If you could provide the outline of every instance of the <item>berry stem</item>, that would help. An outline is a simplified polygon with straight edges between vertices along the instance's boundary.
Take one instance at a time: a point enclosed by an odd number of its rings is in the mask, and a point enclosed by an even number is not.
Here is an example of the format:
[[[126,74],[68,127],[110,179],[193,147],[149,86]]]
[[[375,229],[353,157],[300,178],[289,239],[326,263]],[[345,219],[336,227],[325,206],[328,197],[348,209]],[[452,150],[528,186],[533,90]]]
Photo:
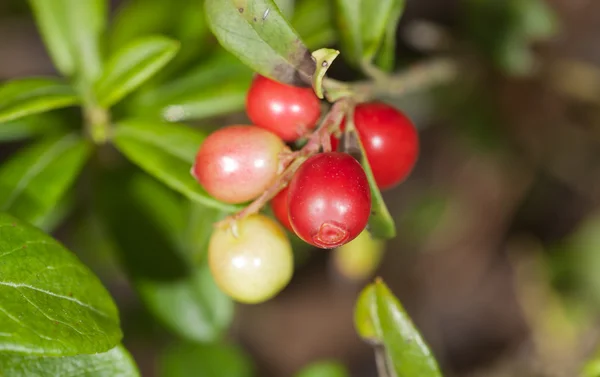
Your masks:
[[[265,205],[283,189],[288,185],[295,173],[305,160],[316,154],[322,149],[325,151],[331,151],[330,137],[333,132],[337,132],[348,108],[352,106],[352,102],[348,99],[341,99],[332,106],[330,111],[324,118],[319,126],[310,136],[308,141],[303,148],[296,152],[292,152],[292,157],[284,157],[288,160],[287,165],[282,172],[268,189],[246,207],[240,211],[215,224],[218,227],[225,226],[235,229],[235,222],[244,218],[250,215],[258,213]]]

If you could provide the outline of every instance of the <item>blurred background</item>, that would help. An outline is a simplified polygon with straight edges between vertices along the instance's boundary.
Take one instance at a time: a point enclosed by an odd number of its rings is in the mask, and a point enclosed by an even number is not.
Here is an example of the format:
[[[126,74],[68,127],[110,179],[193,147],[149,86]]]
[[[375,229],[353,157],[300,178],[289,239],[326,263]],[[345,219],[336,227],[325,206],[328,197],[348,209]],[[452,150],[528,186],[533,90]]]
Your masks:
[[[255,306],[238,305],[229,335],[250,355],[259,377],[289,377],[305,364],[322,359],[338,359],[348,366],[353,377],[377,376],[372,349],[358,338],[353,327],[353,308],[358,292],[375,274],[382,277],[401,301],[431,347],[446,376],[578,376],[584,363],[594,356],[600,335],[600,135],[600,2],[594,0],[408,0],[398,31],[398,70],[436,56],[448,56],[460,62],[462,68],[454,81],[389,100],[408,113],[419,128],[422,146],[419,162],[410,178],[399,187],[383,194],[397,224],[398,238],[388,242],[379,268],[362,279],[349,279],[333,264],[332,253],[298,246],[298,269],[290,286],[274,300]],[[80,211],[73,211],[54,233],[99,274],[119,304],[127,344],[145,376],[156,376],[163,347],[171,342],[169,332],[148,312],[111,253],[111,246],[96,223]],[[112,2],[111,43],[121,45],[138,33],[150,31],[163,32],[183,41],[182,55],[169,74],[177,79],[179,72],[200,65],[216,44],[204,25],[201,7],[186,0]],[[0,80],[55,73],[24,0],[0,0]],[[297,0],[296,26],[306,32],[310,47],[336,46],[337,41],[328,0],[312,8],[301,4],[314,2]],[[246,119],[240,110],[231,115],[209,114],[187,122],[201,127],[216,126]],[[344,80],[360,79],[360,75],[338,58],[330,74]],[[0,161],[5,159],[25,144],[17,132],[10,143],[0,145]],[[145,18],[127,16],[133,5],[149,8]],[[130,101],[139,108],[153,96],[142,94]],[[243,72],[242,91],[250,78]],[[241,110],[239,98],[230,109]]]

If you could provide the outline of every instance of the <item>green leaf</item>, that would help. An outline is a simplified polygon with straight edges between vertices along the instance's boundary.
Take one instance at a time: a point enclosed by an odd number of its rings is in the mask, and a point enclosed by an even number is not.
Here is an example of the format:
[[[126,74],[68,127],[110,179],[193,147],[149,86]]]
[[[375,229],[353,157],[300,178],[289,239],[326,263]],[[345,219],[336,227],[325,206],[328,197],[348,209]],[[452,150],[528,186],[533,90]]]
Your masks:
[[[309,51],[300,38],[281,13],[273,0],[206,0],[205,5],[209,26],[223,47],[235,55],[243,62],[254,70],[262,75],[287,84],[309,86],[316,66]]]
[[[74,0],[29,0],[42,36],[57,69],[66,76],[76,76],[91,84],[101,73],[102,69],[99,42],[106,26],[107,6],[107,0],[90,0],[86,1]]]
[[[343,365],[337,362],[331,361],[321,361],[312,364],[306,367],[296,374],[295,377],[348,377],[349,373]]]
[[[367,227],[367,229],[374,239],[390,239],[396,237],[396,229],[394,221],[389,212],[374,177],[369,163],[366,157],[366,152],[359,137],[356,137],[357,143],[360,148],[361,154],[360,162],[367,176],[367,177],[371,191],[371,198],[372,202],[371,213]]]
[[[391,8],[382,42],[375,58],[375,61],[378,66],[385,71],[390,72],[393,70],[395,62],[396,50],[396,45],[397,27],[405,7],[405,0],[395,0],[392,8]]]
[[[589,360],[584,366],[581,372],[580,377],[600,377],[600,359],[596,358],[596,359]]]
[[[110,175],[103,175],[100,184],[98,205],[108,231],[118,247],[120,259],[146,306],[164,325],[179,336],[194,342],[204,342],[216,340],[230,324],[233,314],[233,302],[219,291],[206,264],[198,267],[193,264],[187,250],[181,250],[177,235],[185,230],[182,224],[185,218],[175,221],[182,228],[178,230],[171,226],[165,226],[164,222],[176,218],[182,212],[177,203],[170,203],[167,207],[157,209],[147,201],[157,203],[163,200],[172,201],[172,192],[166,187],[155,181],[140,177],[138,173],[132,175],[130,169]],[[146,191],[152,191],[157,197],[151,198],[140,194],[140,189],[144,185]],[[196,230],[200,232],[211,232],[211,227]],[[148,190],[151,184],[155,185],[154,189]],[[146,182],[141,184],[140,178]],[[166,214],[166,218],[159,217]]]
[[[44,113],[42,114],[32,115],[4,123],[0,123],[0,141],[14,141],[43,135],[62,134],[68,127],[56,114]]]
[[[68,356],[77,354],[106,352],[118,344],[122,336],[120,329],[117,309],[110,296],[101,283],[86,266],[60,244],[39,230],[7,214],[0,214],[0,293],[2,300],[0,307],[0,350],[11,353],[50,356]]]
[[[168,349],[162,358],[159,377],[189,377],[192,370],[194,377],[253,377],[253,366],[250,359],[241,350],[236,347],[222,344],[178,344]]]
[[[372,342],[383,345],[388,359],[397,376],[441,377],[441,373],[431,352],[398,300],[381,280],[377,280],[374,284],[367,286],[360,295],[355,308],[355,326],[360,336]]]
[[[62,197],[72,184],[86,161],[91,151],[91,144],[73,133],[60,137],[42,141],[16,154],[6,163],[0,167],[0,211],[6,211],[26,221],[38,225]]]
[[[281,12],[284,17],[289,20],[294,15],[295,0],[275,0],[275,2],[277,6]]]
[[[178,42],[162,36],[152,36],[138,39],[128,44],[118,51],[109,59],[104,74],[97,84],[96,89],[97,100],[101,106],[110,107],[144,83],[168,63],[175,55],[180,47]]]
[[[342,45],[342,53],[348,61],[356,66],[371,63],[381,46],[385,36],[392,38],[391,33],[395,34],[396,26],[404,8],[404,0],[335,0],[338,29],[340,33]],[[387,40],[388,48],[391,40]]]
[[[332,1],[314,0],[300,0],[297,3],[292,22],[294,28],[302,38],[308,48],[315,49],[333,45],[337,40],[337,33],[334,26]]]
[[[94,377],[139,377],[140,375],[133,360],[127,351],[123,346],[118,346],[107,352],[90,355],[84,355],[65,357],[50,357],[18,356],[7,354],[0,354],[0,369],[2,376],[13,377],[44,377],[67,376]]]
[[[244,109],[246,97],[252,78],[252,72],[237,59],[228,52],[215,55],[192,71],[164,85],[159,86],[140,95],[132,103],[131,110],[141,114],[157,115],[170,122],[175,122],[193,119],[199,119],[226,114]]]
[[[119,150],[133,162],[168,186],[191,199],[210,207],[218,208],[233,212],[241,207],[220,202],[209,196],[201,186],[192,176],[190,172],[197,152],[204,139],[205,135],[188,127],[178,124],[156,123],[131,120],[122,122],[115,128],[114,141]]]
[[[59,79],[47,78],[28,78],[10,81],[0,86],[0,123],[14,120],[25,116],[44,112],[77,104],[79,100],[71,87]]]

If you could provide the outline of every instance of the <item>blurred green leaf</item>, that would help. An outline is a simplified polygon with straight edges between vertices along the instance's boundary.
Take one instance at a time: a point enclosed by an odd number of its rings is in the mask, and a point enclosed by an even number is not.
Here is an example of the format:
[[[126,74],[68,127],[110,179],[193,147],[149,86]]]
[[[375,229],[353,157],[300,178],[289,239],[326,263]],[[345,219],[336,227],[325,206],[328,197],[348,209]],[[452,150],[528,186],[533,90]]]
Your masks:
[[[207,265],[195,266],[179,247],[178,235],[184,231],[183,218],[176,221],[180,228],[176,229],[172,224],[166,225],[165,222],[179,217],[182,213],[182,209],[177,202],[173,202],[172,192],[166,187],[157,182],[139,174],[132,174],[130,170],[102,175],[99,190],[98,210],[103,217],[105,226],[118,245],[120,259],[145,304],[158,319],[179,336],[195,342],[204,342],[216,340],[230,324],[233,314],[233,302],[217,289]],[[212,232],[212,227],[197,229],[198,232]],[[148,197],[148,192],[152,192],[153,198]],[[169,204],[155,205],[162,201]]]
[[[29,0],[40,32],[57,69],[66,76],[76,76],[90,84],[102,73],[102,63],[100,53],[100,39],[105,30],[107,14],[107,0],[89,0],[85,1],[75,0]]]
[[[252,72],[237,59],[228,53],[221,53],[215,55],[192,71],[168,83],[143,93],[132,102],[131,110],[141,114],[159,116],[168,121],[175,122],[193,119],[201,119],[243,110],[247,93],[252,79]]]
[[[364,64],[370,64],[380,49],[385,40],[384,50],[385,58],[389,60],[390,49],[395,49],[395,35],[396,27],[404,8],[405,0],[335,0],[337,21],[342,45],[342,55],[351,63],[359,67]]]
[[[119,150],[133,162],[168,186],[191,199],[207,206],[234,212],[240,208],[240,206],[231,205],[218,201],[210,196],[192,176],[190,172],[197,152],[206,135],[184,125],[131,120],[121,122],[115,127],[114,141]]]
[[[42,141],[18,153],[0,167],[0,210],[8,212],[26,221],[38,225],[53,208],[73,183],[91,152],[91,145],[85,140],[74,134],[70,134],[60,137]]]
[[[0,274],[2,278],[0,289],[3,299],[0,311],[1,334],[0,339],[0,350],[16,354],[54,356],[66,356],[105,352],[116,346],[122,337],[117,309],[110,296],[101,283],[86,266],[60,244],[39,230],[7,214],[0,213]]]
[[[219,209],[207,207],[197,203],[191,202],[189,208],[186,220],[185,235],[184,234],[185,243],[188,248],[187,253],[191,258],[193,263],[199,265],[206,263],[207,247],[212,231],[208,231],[213,228],[215,222],[222,220],[228,213]]]
[[[36,226],[42,230],[47,233],[51,233],[59,226],[63,223],[66,218],[70,215],[73,210],[75,206],[75,196],[73,192],[68,192],[64,194],[61,200],[56,203],[50,211],[37,222]]]
[[[398,24],[405,8],[405,0],[396,0],[389,12],[387,24],[383,38],[375,59],[376,64],[385,71],[391,72],[394,68],[396,53],[396,40]]]
[[[169,348],[165,353],[162,358],[159,377],[190,377],[190,371],[193,371],[193,377],[253,377],[253,366],[250,359],[239,349],[232,346],[221,344],[178,344]]]
[[[97,100],[101,106],[108,107],[114,104],[141,85],[155,74],[169,62],[177,53],[179,46],[179,42],[160,36],[151,36],[138,39],[128,44],[114,54],[109,60],[104,74],[97,84],[96,89]]]
[[[298,0],[292,20],[292,24],[309,49],[315,49],[333,45],[337,39],[337,33],[334,26],[333,11],[332,1],[314,0]]]
[[[79,100],[76,94],[71,87],[60,80],[51,78],[28,78],[10,81],[0,86],[0,123],[14,120],[25,116],[44,112],[77,104]]]
[[[294,376],[297,377],[348,377],[349,375],[346,369],[343,364],[337,362],[331,361],[321,361],[312,364],[304,368]]]
[[[0,141],[14,141],[43,135],[62,134],[68,126],[58,117],[54,114],[44,113],[25,117],[4,123],[0,123]]]
[[[293,16],[294,12],[295,4],[296,0],[275,0],[275,2],[284,17],[288,20]]]
[[[245,64],[262,75],[287,84],[309,86],[316,66],[309,51],[300,38],[281,13],[273,0],[206,0],[205,4],[209,25],[211,29],[223,47],[235,55]]]
[[[139,377],[140,375],[134,361],[123,346],[118,346],[107,352],[90,355],[84,355],[65,357],[51,357],[17,356],[9,354],[0,354],[0,368],[3,376],[12,377],[45,377],[68,376],[95,377]]]
[[[581,372],[580,377],[600,377],[600,359],[596,358],[593,359],[588,361],[584,366]]]
[[[358,299],[355,310],[355,326],[359,335],[367,340],[384,346],[388,358],[397,376],[441,377],[441,373],[431,352],[398,300],[380,279],[369,285],[362,291]]]

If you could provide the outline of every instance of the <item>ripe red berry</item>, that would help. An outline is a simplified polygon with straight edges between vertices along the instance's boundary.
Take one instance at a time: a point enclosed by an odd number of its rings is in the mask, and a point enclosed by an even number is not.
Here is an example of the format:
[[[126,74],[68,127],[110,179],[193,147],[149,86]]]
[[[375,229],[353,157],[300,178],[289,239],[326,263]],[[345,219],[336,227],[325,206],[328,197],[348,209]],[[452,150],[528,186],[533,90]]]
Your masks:
[[[279,155],[287,148],[281,139],[274,134],[266,130],[252,126],[244,125],[234,125],[218,129],[206,138],[198,151],[192,173],[197,180],[210,195],[219,200],[228,203],[242,203],[257,197],[272,184],[278,173],[279,167]]]
[[[274,215],[277,220],[290,231],[293,232],[293,228],[292,227],[289,219],[288,200],[288,187],[286,187],[277,194],[271,201],[271,207]]]
[[[315,127],[321,113],[320,102],[311,88],[304,88],[283,84],[259,75],[254,79],[246,99],[246,108],[247,114],[253,124],[273,132],[285,141],[294,141]]]
[[[375,102],[358,105],[355,109],[354,116],[354,124],[363,145],[377,185],[382,190],[388,189],[397,185],[409,175],[415,165],[419,152],[419,143],[417,131],[409,118],[393,107],[383,103]],[[332,147],[334,151],[337,147],[338,140],[332,137]],[[345,124],[341,124],[343,129]]]
[[[303,163],[294,176],[289,185],[288,199],[289,207],[289,219],[295,233],[306,242],[321,248],[335,248],[356,238],[366,226],[369,218],[371,207],[371,193],[365,172],[357,161],[349,154],[333,152],[314,155]]]

